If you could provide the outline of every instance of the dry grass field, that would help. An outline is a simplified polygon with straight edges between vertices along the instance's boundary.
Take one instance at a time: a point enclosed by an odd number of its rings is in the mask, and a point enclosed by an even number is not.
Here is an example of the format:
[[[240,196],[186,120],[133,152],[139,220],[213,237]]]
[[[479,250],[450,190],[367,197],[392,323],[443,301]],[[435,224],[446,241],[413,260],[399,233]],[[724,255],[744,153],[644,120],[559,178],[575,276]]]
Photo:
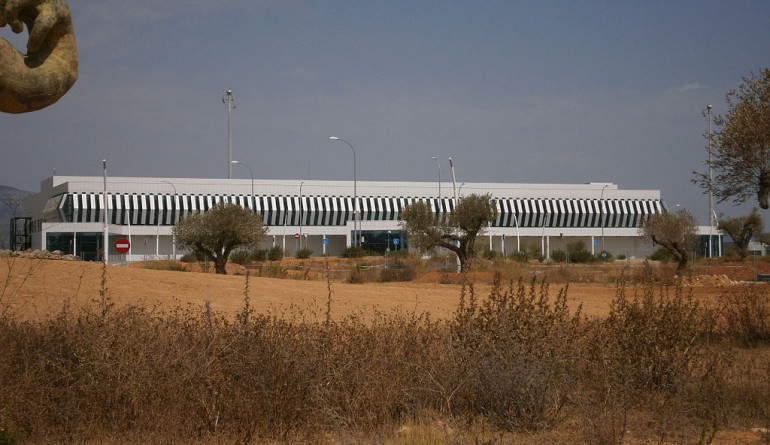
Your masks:
[[[123,443],[319,443],[333,445],[359,443],[388,445],[589,443],[594,444],[770,444],[770,355],[767,345],[732,348],[694,340],[717,332],[694,306],[720,308],[725,295],[765,295],[764,286],[749,283],[755,273],[770,270],[768,263],[700,262],[675,292],[671,265],[620,262],[590,266],[481,262],[479,271],[464,275],[418,266],[407,282],[383,280],[383,259],[286,259],[280,264],[228,265],[228,276],[206,272],[207,264],[154,263],[104,266],[96,263],[2,257],[0,261],[0,321],[5,322],[7,349],[0,348],[0,374],[12,377],[18,387],[0,399],[0,444],[54,443],[66,436],[73,443],[108,445]],[[652,280],[656,294],[671,296],[649,305],[617,304],[619,277],[623,276],[629,301],[646,289],[633,283]],[[502,278],[502,286],[521,280],[529,291],[495,296],[494,276]],[[576,325],[570,317],[580,308],[586,318]],[[534,278],[550,288],[527,287]],[[26,371],[20,374],[13,371],[23,361]],[[164,420],[179,432],[159,426]],[[441,339],[451,331],[452,345]],[[519,324],[532,316],[532,326]],[[310,433],[320,426],[330,432]],[[327,338],[336,340],[327,352]],[[63,413],[45,413],[54,406]],[[565,296],[560,310],[557,295]]]
[[[325,308],[330,290],[332,297],[332,316],[338,319],[353,314],[365,314],[374,309],[387,312],[394,310],[430,314],[441,319],[450,316],[457,307],[463,280],[472,281],[481,295],[486,294],[492,283],[492,271],[470,273],[467,277],[428,271],[407,282],[372,282],[352,284],[345,281],[355,261],[338,259],[297,260],[286,259],[283,263],[288,279],[259,277],[259,271],[232,264],[228,264],[229,276],[201,272],[198,264],[185,265],[191,273],[168,270],[148,269],[145,263],[109,266],[104,276],[101,263],[20,259],[0,261],[0,277],[11,277],[4,284],[13,289],[13,305],[18,313],[26,317],[45,317],[60,311],[65,300],[74,307],[92,301],[99,295],[103,277],[110,296],[117,305],[171,306],[188,304],[202,306],[207,302],[217,312],[234,314],[242,307],[246,272],[250,273],[249,284],[251,303],[258,313],[284,313],[298,308],[312,312],[319,307]],[[580,305],[587,316],[605,316],[616,291],[615,278],[621,266],[603,271],[595,266],[590,273],[592,282],[569,282],[568,301],[573,309]],[[727,286],[742,286],[743,281],[750,279],[749,265],[710,266],[692,278],[692,290],[696,299],[709,304]],[[557,290],[567,285],[562,265],[552,269],[557,273],[547,276],[550,287]],[[528,281],[531,276],[542,277],[543,267],[534,267],[519,273]],[[590,274],[577,272],[575,279],[580,280]],[[332,277],[328,286],[325,278],[327,269]],[[361,260],[376,265],[380,260]],[[579,271],[582,267],[574,264],[573,271]]]

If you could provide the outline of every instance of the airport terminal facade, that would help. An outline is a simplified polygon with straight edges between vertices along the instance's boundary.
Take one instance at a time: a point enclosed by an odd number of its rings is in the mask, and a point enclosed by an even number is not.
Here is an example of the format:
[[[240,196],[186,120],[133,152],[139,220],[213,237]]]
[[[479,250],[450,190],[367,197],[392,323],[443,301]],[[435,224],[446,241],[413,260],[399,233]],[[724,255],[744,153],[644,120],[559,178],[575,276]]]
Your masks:
[[[22,230],[28,247],[75,254],[86,260],[98,260],[107,232],[109,260],[118,262],[181,257],[185,252],[177,248],[171,229],[184,216],[205,211],[222,202],[238,204],[260,214],[268,228],[268,235],[260,247],[281,246],[288,257],[303,247],[312,250],[313,255],[337,255],[355,241],[373,254],[409,248],[409,240],[400,229],[400,211],[415,201],[427,201],[437,216],[451,213],[457,199],[472,194],[490,194],[497,207],[497,216],[477,242],[477,247],[508,254],[522,250],[535,251],[547,257],[555,250],[565,250],[568,242],[580,240],[595,254],[605,251],[615,256],[644,258],[656,248],[639,238],[638,229],[645,217],[666,211],[658,190],[623,190],[611,183],[560,184],[463,183],[458,187],[451,183],[421,182],[286,180],[258,180],[181,178],[52,176],[41,182],[40,191],[23,203],[26,216]],[[117,253],[115,242],[128,239],[130,246],[126,253]],[[358,217],[354,218],[357,203]]]

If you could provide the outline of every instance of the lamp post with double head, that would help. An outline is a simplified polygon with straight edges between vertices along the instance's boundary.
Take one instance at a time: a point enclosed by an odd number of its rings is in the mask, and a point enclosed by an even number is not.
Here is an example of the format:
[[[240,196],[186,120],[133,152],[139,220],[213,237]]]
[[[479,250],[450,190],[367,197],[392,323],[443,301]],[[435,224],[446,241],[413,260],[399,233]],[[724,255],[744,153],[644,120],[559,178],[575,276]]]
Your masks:
[[[330,140],[343,142],[349,146],[352,151],[353,155],[353,186],[354,202],[353,206],[354,230],[354,235],[353,246],[356,247],[358,241],[359,235],[357,227],[358,227],[358,212],[357,189],[356,166],[356,152],[352,144],[346,140],[335,136],[330,136]]]

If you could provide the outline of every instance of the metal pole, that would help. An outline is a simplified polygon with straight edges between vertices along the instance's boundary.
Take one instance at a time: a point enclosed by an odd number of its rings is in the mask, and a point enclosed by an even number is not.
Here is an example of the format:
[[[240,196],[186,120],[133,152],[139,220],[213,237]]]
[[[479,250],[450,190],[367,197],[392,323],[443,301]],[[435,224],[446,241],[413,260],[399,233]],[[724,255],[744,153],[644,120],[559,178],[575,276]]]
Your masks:
[[[541,256],[545,258],[546,259],[548,259],[548,255],[546,253],[545,236],[546,220],[547,222],[548,213],[545,213],[543,219],[542,225],[541,244]]]
[[[714,214],[714,207],[712,185],[712,126],[711,128],[712,120],[712,106],[710,103],[707,107],[708,127],[708,144],[707,148],[708,154],[708,178],[709,184],[708,188],[709,194],[709,239],[708,243],[709,253],[709,258],[712,258],[712,237],[714,222],[713,216]]]
[[[107,207],[108,203],[107,188],[107,163],[106,159],[103,159],[103,180],[104,184],[103,203],[103,207],[102,211],[103,217],[103,261],[104,265],[108,265],[108,251],[109,237],[107,219]]]
[[[457,201],[457,193],[456,182],[455,171],[453,161],[451,157],[448,158],[448,159],[452,175],[453,188],[454,196],[454,203],[456,207]]]
[[[604,228],[606,220],[606,214],[605,210],[606,208],[603,201],[603,195],[604,191],[609,185],[608,183],[602,187],[600,195],[600,203],[602,210],[602,217],[600,221],[601,226],[602,246],[602,251],[605,252],[606,248],[604,232]]]
[[[359,246],[357,242],[360,234],[358,232],[358,212],[357,189],[356,164],[356,152],[352,144],[346,140],[335,136],[331,136],[329,140],[341,141],[348,145],[352,151],[353,155],[353,171],[354,205],[353,213],[354,223],[354,236],[353,245],[354,247]]]
[[[441,189],[441,170],[440,165],[441,165],[439,160],[438,157],[434,156],[431,158],[436,162],[438,170],[438,195],[439,201],[441,198],[441,194],[442,196]]]
[[[456,211],[456,208],[458,203],[457,198],[457,192],[455,172],[453,161],[450,156],[448,159],[452,175],[453,191],[453,207],[452,212]],[[456,271],[459,272],[461,271],[461,264],[459,254],[456,258]]]
[[[245,166],[249,171],[250,172],[251,184],[251,198],[253,201],[254,193],[254,177],[253,172],[249,165],[245,163],[235,160],[230,161],[231,164],[236,164]]]
[[[721,257],[722,255],[722,239],[718,229],[719,221],[719,220],[715,212],[712,209],[712,214],[714,219],[715,225],[717,229],[717,241],[718,239],[717,245],[717,249],[718,253],[717,257]]]
[[[520,253],[520,238],[519,227],[518,218],[516,214],[517,213],[513,213],[514,220],[516,225],[517,247],[517,253]]]
[[[227,135],[228,157],[228,161],[227,178],[230,179],[232,178],[232,144],[231,123],[232,109],[235,108],[233,94],[232,90],[227,89],[222,99],[223,103],[227,106]]]
[[[299,227],[299,232],[300,238],[299,247],[301,251],[302,249],[302,238],[303,234],[302,230],[303,218],[303,209],[304,211],[303,200],[302,189],[304,182],[305,181],[301,181],[299,189],[300,210]]]
[[[174,193],[172,201],[172,207],[171,211],[178,215],[177,195],[178,196],[177,190],[174,184],[167,180],[163,180],[161,182],[168,183],[173,189]],[[175,235],[172,228],[172,258],[176,260],[176,246]],[[174,219],[169,215],[171,224],[175,225]]]

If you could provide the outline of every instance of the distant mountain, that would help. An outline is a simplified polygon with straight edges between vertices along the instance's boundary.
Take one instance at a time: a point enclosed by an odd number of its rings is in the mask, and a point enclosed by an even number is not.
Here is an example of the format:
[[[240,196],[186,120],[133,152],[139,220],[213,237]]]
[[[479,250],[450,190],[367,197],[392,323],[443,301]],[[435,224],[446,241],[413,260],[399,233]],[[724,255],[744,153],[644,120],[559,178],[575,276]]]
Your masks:
[[[11,218],[15,217],[24,216],[24,213],[21,204],[25,198],[34,193],[22,190],[10,186],[0,185],[0,249],[6,249],[10,247],[9,237],[10,229],[10,224]]]
[[[20,190],[10,186],[0,185],[0,193],[15,192],[20,192]]]

